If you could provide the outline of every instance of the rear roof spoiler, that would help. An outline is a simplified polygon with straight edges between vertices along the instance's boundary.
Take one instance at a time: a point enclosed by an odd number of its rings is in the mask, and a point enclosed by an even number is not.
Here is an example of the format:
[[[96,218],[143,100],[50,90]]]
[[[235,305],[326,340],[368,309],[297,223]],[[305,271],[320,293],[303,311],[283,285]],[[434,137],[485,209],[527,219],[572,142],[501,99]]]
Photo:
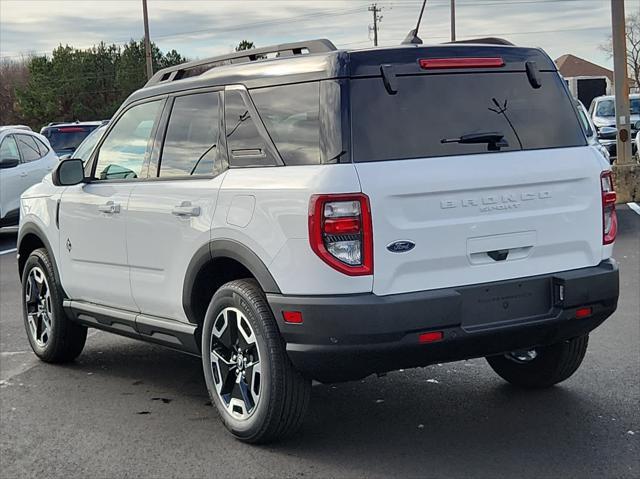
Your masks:
[[[505,39],[500,38],[496,37],[486,37],[482,38],[470,39],[465,40],[461,40],[450,42],[444,42],[447,44],[488,44],[501,45],[514,46],[514,44]]]

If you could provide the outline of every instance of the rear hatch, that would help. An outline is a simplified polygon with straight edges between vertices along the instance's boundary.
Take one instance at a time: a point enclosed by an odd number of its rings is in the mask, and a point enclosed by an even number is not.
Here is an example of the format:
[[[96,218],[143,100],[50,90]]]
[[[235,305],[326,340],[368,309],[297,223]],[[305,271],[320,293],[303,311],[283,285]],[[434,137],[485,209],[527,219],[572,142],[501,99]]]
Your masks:
[[[383,295],[497,281],[598,265],[602,254],[602,219],[600,189],[601,161],[587,145],[574,106],[551,60],[539,50],[513,47],[457,46],[382,50],[374,55],[352,54],[352,76],[350,88],[352,154],[364,193],[370,197],[373,227],[374,257],[374,293]]]

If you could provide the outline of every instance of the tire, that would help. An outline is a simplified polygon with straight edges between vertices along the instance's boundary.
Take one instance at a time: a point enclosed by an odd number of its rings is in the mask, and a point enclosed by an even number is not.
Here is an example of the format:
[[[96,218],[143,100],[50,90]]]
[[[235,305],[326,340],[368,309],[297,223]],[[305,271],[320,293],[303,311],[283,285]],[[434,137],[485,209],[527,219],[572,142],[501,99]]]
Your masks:
[[[33,251],[26,261],[22,276],[22,293],[23,319],[28,338],[32,349],[38,358],[45,362],[52,363],[62,363],[74,360],[82,351],[86,340],[87,328],[71,321],[63,310],[62,304],[64,296],[62,289],[56,278],[53,264],[46,249],[41,248]]]
[[[537,357],[525,362],[520,362],[514,359],[507,354],[485,358],[496,373],[508,382],[519,387],[531,389],[550,387],[567,379],[574,374],[583,361],[588,345],[588,335],[564,341],[548,346],[536,348]]]
[[[249,443],[266,443],[283,438],[294,433],[301,425],[310,399],[311,381],[295,370],[288,357],[275,320],[263,292],[254,279],[232,281],[222,286],[214,295],[207,310],[202,330],[202,357],[205,380],[211,400],[226,428],[239,440]]]

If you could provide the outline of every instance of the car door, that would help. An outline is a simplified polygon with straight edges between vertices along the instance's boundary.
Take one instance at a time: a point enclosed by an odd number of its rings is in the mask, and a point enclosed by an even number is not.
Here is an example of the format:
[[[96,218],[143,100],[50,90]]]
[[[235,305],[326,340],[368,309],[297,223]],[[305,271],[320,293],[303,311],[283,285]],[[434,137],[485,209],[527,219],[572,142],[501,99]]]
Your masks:
[[[226,157],[222,132],[221,93],[215,90],[194,94],[183,94],[169,100],[165,114],[168,118],[158,135],[158,143],[163,144],[151,161],[150,176],[158,176],[136,186],[130,197],[128,209],[127,244],[133,298],[143,314],[183,321],[187,321],[182,305],[183,283],[189,263],[199,249],[208,245],[212,220],[216,206],[218,192],[226,167]]]
[[[0,169],[0,191],[1,219],[13,218],[14,214],[16,219],[18,217],[20,194],[30,186],[29,181],[29,165],[22,161],[18,144],[14,134],[9,134],[3,139],[0,145],[0,158],[5,161],[11,159],[18,159],[19,163],[15,166]]]
[[[60,271],[65,290],[71,299],[90,302],[130,311],[138,310],[131,293],[127,260],[126,231],[129,198],[136,185],[147,177],[148,164],[153,146],[153,139],[165,101],[161,99],[133,104],[121,113],[98,146],[86,168],[89,178],[87,182],[67,188],[62,195],[59,216],[60,238]]]

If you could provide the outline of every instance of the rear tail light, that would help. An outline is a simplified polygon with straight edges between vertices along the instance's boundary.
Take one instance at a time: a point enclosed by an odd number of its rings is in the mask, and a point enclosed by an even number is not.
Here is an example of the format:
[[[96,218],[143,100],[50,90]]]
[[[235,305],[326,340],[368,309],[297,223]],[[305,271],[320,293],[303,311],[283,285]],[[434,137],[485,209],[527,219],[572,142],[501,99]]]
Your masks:
[[[423,59],[419,59],[419,64],[422,69],[440,69],[463,68],[490,68],[501,67],[505,64],[503,59],[499,57],[464,58],[457,58],[443,58]]]
[[[368,197],[360,192],[356,194],[317,195],[311,196],[309,212],[309,236],[312,249],[322,260],[336,270],[351,276],[368,275],[373,274],[373,244],[371,215]]]
[[[614,190],[612,174],[611,171],[604,171],[601,175],[602,215],[603,213],[603,244],[606,245],[613,243],[615,240],[617,232],[617,216],[615,206],[617,197]]]

